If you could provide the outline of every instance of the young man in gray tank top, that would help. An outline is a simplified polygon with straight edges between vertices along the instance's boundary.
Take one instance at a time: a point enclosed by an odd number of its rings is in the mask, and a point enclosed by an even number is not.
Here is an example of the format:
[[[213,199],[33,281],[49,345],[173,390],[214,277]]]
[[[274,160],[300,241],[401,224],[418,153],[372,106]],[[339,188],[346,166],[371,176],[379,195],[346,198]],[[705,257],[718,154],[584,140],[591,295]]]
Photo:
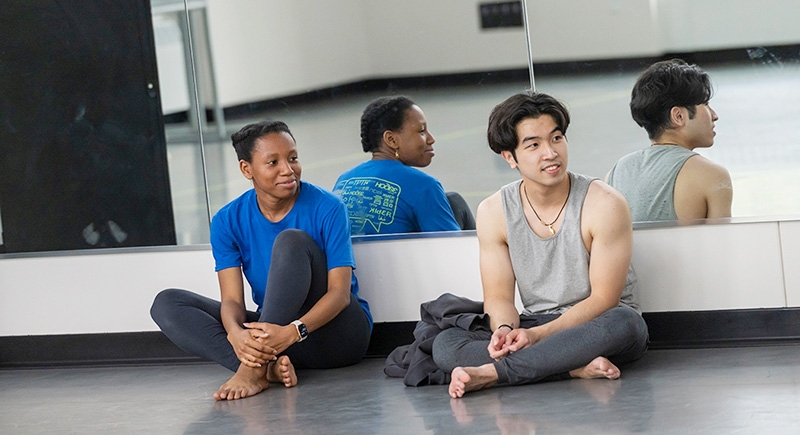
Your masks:
[[[634,222],[731,217],[732,185],[730,176],[725,168],[696,153],[693,149],[711,147],[714,142],[714,124],[719,118],[709,104],[713,91],[708,74],[696,65],[690,65],[679,59],[656,62],[642,73],[633,87],[630,106],[633,119],[646,130],[651,141],[651,146],[629,154],[618,160],[606,176],[607,182],[622,193],[628,201]]]
[[[513,96],[494,108],[489,120],[488,139],[490,147],[520,173],[521,179],[505,186],[480,204],[476,215],[485,311],[489,316],[490,331],[468,331],[458,328],[445,329],[435,338],[432,357],[440,368],[451,373],[450,395],[456,399],[471,391],[496,385],[515,385],[560,378],[592,378],[615,379],[621,375],[618,365],[638,359],[646,351],[647,329],[636,303],[636,279],[630,264],[632,252],[632,224],[628,206],[623,196],[603,182],[567,171],[568,152],[565,133],[569,124],[569,114],[563,104],[547,94],[527,93]],[[525,311],[520,315],[515,306],[515,288],[519,288]]]

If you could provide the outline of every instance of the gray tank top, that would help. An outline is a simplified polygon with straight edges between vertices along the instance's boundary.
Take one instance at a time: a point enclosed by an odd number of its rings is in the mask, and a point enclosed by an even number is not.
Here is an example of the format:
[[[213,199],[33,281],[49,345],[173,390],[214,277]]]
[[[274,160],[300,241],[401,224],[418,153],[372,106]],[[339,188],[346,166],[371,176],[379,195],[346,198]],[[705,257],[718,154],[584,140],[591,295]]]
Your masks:
[[[623,194],[628,202],[634,222],[676,220],[677,216],[674,206],[674,194],[675,180],[687,159],[697,154],[680,146],[670,145],[654,145],[624,156],[614,165],[609,173],[608,180],[609,184]]]
[[[507,229],[510,258],[523,305],[525,309],[523,314],[543,314],[562,313],[590,295],[591,287],[589,279],[589,253],[586,249],[581,234],[581,214],[583,205],[590,183],[597,179],[577,174],[569,173],[571,182],[569,198],[564,211],[562,226],[556,234],[548,238],[542,238],[533,232],[525,218],[520,192],[521,180],[516,181],[502,187],[501,194]],[[635,273],[630,265],[620,303],[639,311],[635,295],[637,284]]]

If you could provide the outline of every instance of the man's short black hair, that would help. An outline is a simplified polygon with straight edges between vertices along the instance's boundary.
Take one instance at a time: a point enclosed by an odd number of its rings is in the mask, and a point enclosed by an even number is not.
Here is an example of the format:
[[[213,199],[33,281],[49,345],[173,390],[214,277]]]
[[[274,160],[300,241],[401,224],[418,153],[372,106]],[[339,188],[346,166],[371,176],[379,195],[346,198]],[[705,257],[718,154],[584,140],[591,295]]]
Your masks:
[[[671,127],[670,116],[670,110],[674,107],[684,107],[688,109],[690,118],[695,117],[695,106],[708,103],[712,96],[713,90],[708,74],[696,65],[687,63],[679,58],[658,62],[652,65],[641,74],[633,88],[630,103],[631,114],[636,123],[646,130],[650,139],[654,139],[660,136],[663,132]]]
[[[570,122],[570,117],[567,108],[559,101],[550,95],[530,91],[514,95],[494,107],[490,115],[487,136],[489,146],[494,152],[499,154],[503,151],[510,151],[516,161],[515,151],[519,141],[516,130],[517,125],[523,120],[529,118],[537,118],[543,115],[551,115],[561,133],[565,135]]]

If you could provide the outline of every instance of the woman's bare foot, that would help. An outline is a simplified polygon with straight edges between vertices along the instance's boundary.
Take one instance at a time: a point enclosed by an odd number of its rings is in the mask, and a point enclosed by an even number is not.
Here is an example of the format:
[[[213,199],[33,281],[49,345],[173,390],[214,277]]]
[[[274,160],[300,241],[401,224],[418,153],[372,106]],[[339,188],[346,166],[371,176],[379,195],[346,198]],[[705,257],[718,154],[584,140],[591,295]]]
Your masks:
[[[612,379],[618,379],[620,376],[620,370],[605,357],[597,357],[584,367],[570,371],[570,376],[574,378],[593,379],[603,378]]]
[[[236,373],[224,384],[219,389],[213,396],[217,400],[235,400],[255,395],[268,388],[269,382],[265,374],[266,368],[251,368],[241,364]]]
[[[284,355],[279,357],[276,361],[269,363],[267,374],[267,381],[272,382],[283,383],[285,387],[289,388],[297,385],[298,381],[294,367],[289,358],[290,357]]]
[[[449,393],[452,398],[460,398],[467,392],[490,387],[496,383],[497,379],[497,374],[493,364],[488,364],[478,367],[456,367],[451,374],[451,382],[449,386]]]

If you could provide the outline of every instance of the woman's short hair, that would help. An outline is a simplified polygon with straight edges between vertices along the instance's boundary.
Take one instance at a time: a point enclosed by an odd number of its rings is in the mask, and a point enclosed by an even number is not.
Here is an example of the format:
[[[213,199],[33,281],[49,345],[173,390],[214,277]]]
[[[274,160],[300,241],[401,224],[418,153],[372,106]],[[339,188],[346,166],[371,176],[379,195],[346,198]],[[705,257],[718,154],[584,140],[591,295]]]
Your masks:
[[[559,101],[550,95],[530,91],[514,95],[494,107],[490,115],[487,133],[487,140],[492,151],[499,154],[503,151],[510,151],[516,160],[515,150],[519,141],[516,130],[517,125],[523,120],[529,118],[537,118],[543,115],[551,115],[560,131],[565,135],[570,122],[570,117],[567,108]]]
[[[405,96],[394,96],[392,97],[380,97],[368,104],[363,113],[361,119],[361,141],[364,152],[372,152],[377,150],[381,145],[384,132],[388,130],[395,131],[400,130],[404,122],[407,109],[415,104],[411,99]]]
[[[257,123],[249,124],[243,127],[237,132],[231,135],[232,144],[237,154],[238,159],[251,162],[253,150],[257,139],[271,133],[287,133],[295,140],[289,128],[283,121],[262,121]]]
[[[680,59],[673,59],[657,62],[646,69],[639,77],[632,90],[630,105],[631,114],[636,123],[647,131],[650,138],[654,139],[658,137],[667,129],[671,127],[670,110],[674,107],[684,107],[688,109],[690,118],[695,117],[695,106],[708,103],[714,93],[708,74],[696,65],[691,65]]]

